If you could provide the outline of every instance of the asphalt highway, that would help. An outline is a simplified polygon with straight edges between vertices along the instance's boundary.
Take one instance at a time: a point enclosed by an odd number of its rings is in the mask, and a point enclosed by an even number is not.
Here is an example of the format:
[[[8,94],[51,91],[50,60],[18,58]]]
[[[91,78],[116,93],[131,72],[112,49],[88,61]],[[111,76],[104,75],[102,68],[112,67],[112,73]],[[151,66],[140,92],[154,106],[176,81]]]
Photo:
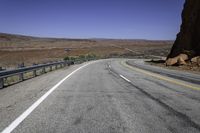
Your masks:
[[[51,72],[43,75],[0,90],[0,132],[9,133],[7,132],[22,133],[53,133],[57,132],[62,133],[200,133],[200,75],[155,67],[145,64],[142,60],[110,59],[104,60],[92,61]]]

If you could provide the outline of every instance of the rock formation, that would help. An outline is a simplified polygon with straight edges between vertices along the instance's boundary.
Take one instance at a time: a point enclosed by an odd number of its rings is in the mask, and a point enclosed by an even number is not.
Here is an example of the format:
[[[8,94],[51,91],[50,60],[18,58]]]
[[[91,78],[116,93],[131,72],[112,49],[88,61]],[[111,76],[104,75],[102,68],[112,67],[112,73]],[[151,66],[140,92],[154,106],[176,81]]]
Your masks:
[[[200,0],[186,0],[184,6],[184,8],[182,14],[182,23],[180,31],[177,35],[177,37],[169,55],[168,55],[166,63],[168,65],[172,65],[178,63],[178,55],[180,58],[180,54],[184,55],[183,54],[188,56],[188,58],[184,58],[184,60],[188,60],[196,56],[199,56],[200,54]],[[172,62],[170,60],[174,59],[175,57],[175,59],[172,64]]]

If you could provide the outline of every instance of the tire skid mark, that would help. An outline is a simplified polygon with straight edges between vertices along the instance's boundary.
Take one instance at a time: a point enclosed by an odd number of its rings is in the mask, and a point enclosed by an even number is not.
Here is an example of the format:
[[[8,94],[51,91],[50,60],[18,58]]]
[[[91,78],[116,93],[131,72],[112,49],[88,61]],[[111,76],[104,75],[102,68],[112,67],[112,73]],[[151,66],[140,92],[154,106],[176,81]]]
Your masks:
[[[190,117],[183,113],[174,109],[174,108],[167,104],[163,102],[158,98],[155,97],[146,91],[145,90],[145,89],[140,87],[136,85],[131,82],[127,82],[126,80],[126,82],[141,92],[149,98],[156,102],[164,108],[172,113],[176,116],[181,119],[189,125],[194,128],[198,130],[199,132],[200,130],[200,125],[195,122],[193,120],[192,121]],[[121,74],[119,74],[114,70],[111,68],[109,68],[109,70],[113,76],[118,77],[119,79],[120,75]],[[125,82],[125,80],[123,81]]]

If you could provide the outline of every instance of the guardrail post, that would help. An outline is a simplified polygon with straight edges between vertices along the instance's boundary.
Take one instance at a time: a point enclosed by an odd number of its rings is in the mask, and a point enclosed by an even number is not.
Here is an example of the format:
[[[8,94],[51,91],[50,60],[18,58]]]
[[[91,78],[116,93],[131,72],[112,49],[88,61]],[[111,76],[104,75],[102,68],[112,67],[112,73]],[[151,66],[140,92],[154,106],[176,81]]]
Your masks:
[[[37,75],[36,70],[33,70],[33,77],[36,77]]]
[[[3,78],[0,78],[0,88],[1,90],[4,86],[4,82]]]
[[[58,69],[58,67],[59,66],[55,65],[55,69]]]
[[[52,66],[48,67],[50,68],[50,71],[52,71]]]
[[[46,73],[45,68],[46,67],[42,68],[42,73]]]
[[[23,73],[20,73],[19,76],[19,80],[21,81],[25,80],[24,79]]]

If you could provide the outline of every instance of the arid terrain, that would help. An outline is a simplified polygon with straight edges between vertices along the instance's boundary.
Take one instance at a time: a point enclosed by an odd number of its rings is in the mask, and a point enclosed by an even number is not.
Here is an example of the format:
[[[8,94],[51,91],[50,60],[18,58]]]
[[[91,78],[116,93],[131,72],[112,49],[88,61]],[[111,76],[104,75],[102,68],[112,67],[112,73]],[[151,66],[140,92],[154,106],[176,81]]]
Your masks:
[[[94,54],[100,58],[117,57],[128,57],[132,58],[147,57],[150,55],[157,56],[162,56],[166,57],[169,52],[171,47],[172,47],[173,41],[160,41],[138,40],[124,40],[102,39],[67,39],[59,38],[61,39],[55,38],[41,38],[24,36],[16,35],[5,34],[1,33],[0,36],[0,66],[7,69],[15,67],[20,63],[24,62],[26,66],[31,65],[35,63],[43,63],[53,61],[61,60],[67,56],[76,56],[90,54]]]

